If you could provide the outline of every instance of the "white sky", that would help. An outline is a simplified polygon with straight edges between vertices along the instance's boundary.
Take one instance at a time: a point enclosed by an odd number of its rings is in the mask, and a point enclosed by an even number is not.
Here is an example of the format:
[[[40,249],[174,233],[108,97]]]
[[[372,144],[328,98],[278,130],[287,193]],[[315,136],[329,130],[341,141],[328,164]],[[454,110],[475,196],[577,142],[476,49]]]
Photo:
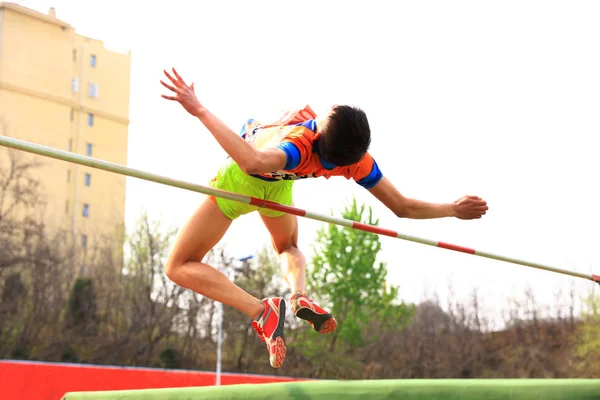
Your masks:
[[[422,221],[398,220],[357,184],[342,178],[305,180],[295,184],[295,201],[299,207],[322,212],[339,208],[353,195],[372,205],[383,226],[406,233],[569,269],[600,274],[598,245],[600,221],[599,159],[596,144],[600,126],[600,3],[592,1],[451,1],[388,2],[346,1],[174,1],[136,8],[134,1],[96,0],[25,0],[20,3],[44,12],[54,5],[58,17],[75,26],[79,33],[103,40],[108,48],[132,49],[131,122],[129,133],[129,166],[206,185],[225,155],[209,132],[177,106],[160,98],[162,69],[176,66],[187,80],[194,81],[201,101],[236,131],[246,118],[273,115],[285,108],[309,103],[318,111],[338,102],[360,105],[368,113],[374,137],[371,151],[383,171],[404,194],[429,201],[448,202],[470,193],[486,198],[491,209],[482,220],[469,222],[450,219]],[[387,260],[391,281],[401,286],[401,297],[410,302],[436,290],[444,301],[450,281],[458,298],[465,300],[476,286],[484,296],[484,306],[497,313],[510,297],[520,297],[529,285],[542,303],[553,304],[554,293],[573,284],[582,296],[594,286],[587,281],[384,237],[382,259]],[[130,225],[143,209],[175,226],[184,222],[200,201],[202,196],[129,178],[127,193],[127,221]],[[225,238],[233,255],[246,255],[270,240],[256,215],[240,218]],[[308,253],[319,222],[301,220],[300,242]]]

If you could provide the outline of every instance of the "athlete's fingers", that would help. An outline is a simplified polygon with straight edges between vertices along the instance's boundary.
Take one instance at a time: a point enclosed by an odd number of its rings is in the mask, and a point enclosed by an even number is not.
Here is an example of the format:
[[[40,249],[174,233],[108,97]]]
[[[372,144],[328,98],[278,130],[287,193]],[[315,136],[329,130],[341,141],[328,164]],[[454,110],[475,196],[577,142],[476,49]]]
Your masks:
[[[164,69],[164,73],[173,84],[177,87],[179,86],[179,82],[174,78],[165,70]]]
[[[178,73],[175,68],[172,68],[172,70],[177,79],[179,83],[185,86],[187,86],[184,81]]]
[[[486,202],[482,200],[470,200],[471,204],[476,207],[482,207],[487,206],[487,202]]]
[[[172,91],[176,93],[178,92],[177,88],[174,87],[168,84],[161,80],[160,81],[160,82],[163,86]]]

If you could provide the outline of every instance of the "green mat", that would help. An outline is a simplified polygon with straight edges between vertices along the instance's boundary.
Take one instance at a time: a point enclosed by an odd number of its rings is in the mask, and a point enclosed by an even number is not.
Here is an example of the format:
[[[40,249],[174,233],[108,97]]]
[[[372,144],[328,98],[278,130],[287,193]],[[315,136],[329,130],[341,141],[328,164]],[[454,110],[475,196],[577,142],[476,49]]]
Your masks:
[[[600,380],[563,379],[522,380],[372,380],[350,381],[314,381],[239,385],[165,389],[67,393],[62,400],[98,399],[111,400],[143,400],[240,399],[248,400],[257,399],[327,399],[360,400],[383,399],[423,400],[427,399],[518,400],[584,400],[600,400]]]

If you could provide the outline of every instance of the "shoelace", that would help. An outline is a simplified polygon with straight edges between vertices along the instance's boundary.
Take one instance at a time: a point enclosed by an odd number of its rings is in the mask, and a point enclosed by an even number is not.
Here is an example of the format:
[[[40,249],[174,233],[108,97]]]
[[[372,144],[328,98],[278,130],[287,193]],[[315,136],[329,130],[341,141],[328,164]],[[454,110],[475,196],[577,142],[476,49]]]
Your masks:
[[[292,304],[292,308],[294,312],[299,308],[299,298],[303,298],[307,300],[310,303],[312,303],[312,300],[307,297],[306,295],[299,293],[296,294],[290,298],[290,303]]]
[[[253,321],[252,324],[253,329],[258,333],[259,337],[262,342],[265,342],[264,333],[263,328],[259,325],[257,321]]]

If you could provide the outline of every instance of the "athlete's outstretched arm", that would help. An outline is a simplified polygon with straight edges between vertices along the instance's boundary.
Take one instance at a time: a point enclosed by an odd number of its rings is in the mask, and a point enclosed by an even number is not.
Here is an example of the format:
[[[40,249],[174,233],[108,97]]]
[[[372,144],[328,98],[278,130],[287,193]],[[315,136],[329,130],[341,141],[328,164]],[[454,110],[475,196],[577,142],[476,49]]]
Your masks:
[[[198,118],[211,133],[222,147],[240,167],[245,173],[252,174],[271,172],[283,169],[286,163],[286,153],[282,150],[277,148],[262,150],[258,150],[238,135],[201,104],[195,93],[194,84],[187,85],[173,67],[174,78],[167,71],[163,71],[173,85],[166,83],[161,80],[161,84],[173,92],[174,96],[161,95],[163,98],[179,102],[187,112]]]
[[[461,219],[477,219],[484,215],[488,209],[487,202],[476,196],[466,196],[452,203],[441,204],[431,203],[415,199],[408,198],[402,195],[391,182],[386,177],[382,177],[382,179],[372,188],[368,190],[387,207],[395,213],[398,217],[416,219],[425,219],[449,217],[455,217]]]

